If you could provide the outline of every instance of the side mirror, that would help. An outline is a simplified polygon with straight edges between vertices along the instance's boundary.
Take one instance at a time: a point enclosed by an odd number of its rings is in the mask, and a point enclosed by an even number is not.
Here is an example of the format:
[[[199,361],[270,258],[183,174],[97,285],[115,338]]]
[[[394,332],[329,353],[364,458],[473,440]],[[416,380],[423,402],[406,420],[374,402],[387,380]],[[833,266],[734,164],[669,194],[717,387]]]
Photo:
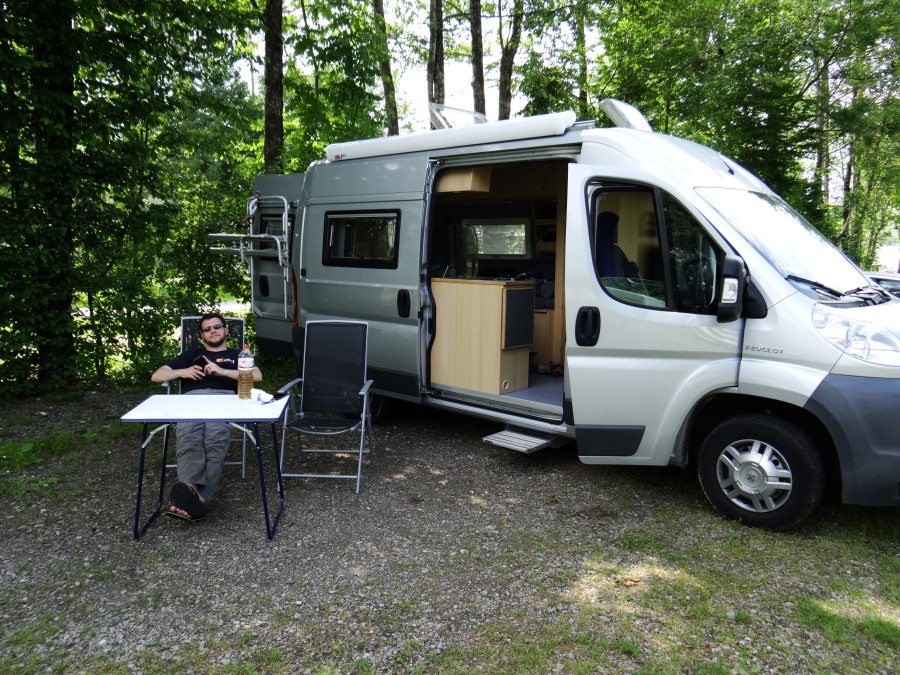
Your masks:
[[[719,323],[733,322],[739,318],[742,312],[744,292],[746,284],[746,269],[743,259],[731,254],[726,254],[722,267],[722,273],[717,294],[718,299],[717,314],[717,319]]]

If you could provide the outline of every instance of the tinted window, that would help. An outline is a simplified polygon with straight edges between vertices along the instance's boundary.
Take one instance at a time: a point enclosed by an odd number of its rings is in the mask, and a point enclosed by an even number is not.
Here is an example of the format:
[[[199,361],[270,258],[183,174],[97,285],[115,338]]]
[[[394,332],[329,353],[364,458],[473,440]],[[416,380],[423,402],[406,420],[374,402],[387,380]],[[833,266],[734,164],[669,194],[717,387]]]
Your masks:
[[[323,264],[334,266],[388,268],[397,268],[397,246],[399,231],[399,212],[384,213],[326,214]]]
[[[610,295],[625,303],[689,313],[712,313],[715,309],[716,282],[722,254],[693,216],[671,196],[647,186],[604,185],[592,192],[591,237],[598,280]]]

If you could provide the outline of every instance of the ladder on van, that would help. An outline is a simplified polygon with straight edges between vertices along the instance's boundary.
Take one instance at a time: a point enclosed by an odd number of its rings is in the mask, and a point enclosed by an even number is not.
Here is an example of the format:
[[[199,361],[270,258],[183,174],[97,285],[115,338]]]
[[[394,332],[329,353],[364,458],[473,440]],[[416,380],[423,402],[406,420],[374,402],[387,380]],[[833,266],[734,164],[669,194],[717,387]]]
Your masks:
[[[251,305],[254,316],[291,319],[292,299],[289,293],[290,283],[290,243],[292,224],[289,214],[294,205],[281,195],[263,195],[258,192],[247,201],[246,234],[212,233],[208,235],[210,240],[219,244],[210,248],[210,252],[237,255],[249,266],[251,284],[256,278],[257,268],[268,263],[277,263],[281,270],[283,307],[281,312],[276,312],[269,308],[261,307],[254,292]]]

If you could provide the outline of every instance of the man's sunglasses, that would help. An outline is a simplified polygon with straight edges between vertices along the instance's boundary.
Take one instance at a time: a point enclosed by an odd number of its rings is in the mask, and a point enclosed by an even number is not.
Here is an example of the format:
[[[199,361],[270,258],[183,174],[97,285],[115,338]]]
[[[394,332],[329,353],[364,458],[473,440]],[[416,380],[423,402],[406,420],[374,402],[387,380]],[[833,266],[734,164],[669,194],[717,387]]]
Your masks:
[[[216,325],[207,326],[202,328],[201,330],[203,333],[207,333],[213,330],[220,330],[224,328],[223,324],[214,324]]]

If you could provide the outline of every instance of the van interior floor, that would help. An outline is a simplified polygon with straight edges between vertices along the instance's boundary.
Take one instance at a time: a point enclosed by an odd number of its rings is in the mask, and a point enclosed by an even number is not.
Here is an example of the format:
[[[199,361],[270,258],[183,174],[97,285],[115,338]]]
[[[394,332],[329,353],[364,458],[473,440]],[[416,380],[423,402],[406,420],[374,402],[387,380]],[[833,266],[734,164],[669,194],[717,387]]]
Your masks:
[[[564,390],[563,377],[540,373],[535,370],[529,370],[528,388],[503,394],[503,397],[519,399],[531,402],[561,407],[563,404]]]
[[[531,417],[535,416],[549,420],[561,420],[563,412],[564,386],[563,377],[539,373],[533,370],[529,374],[529,384],[527,388],[499,395],[452,387],[445,385],[434,385],[432,402],[437,405],[446,404],[450,407],[472,405],[479,407],[487,406],[498,411],[504,410],[510,413]]]

